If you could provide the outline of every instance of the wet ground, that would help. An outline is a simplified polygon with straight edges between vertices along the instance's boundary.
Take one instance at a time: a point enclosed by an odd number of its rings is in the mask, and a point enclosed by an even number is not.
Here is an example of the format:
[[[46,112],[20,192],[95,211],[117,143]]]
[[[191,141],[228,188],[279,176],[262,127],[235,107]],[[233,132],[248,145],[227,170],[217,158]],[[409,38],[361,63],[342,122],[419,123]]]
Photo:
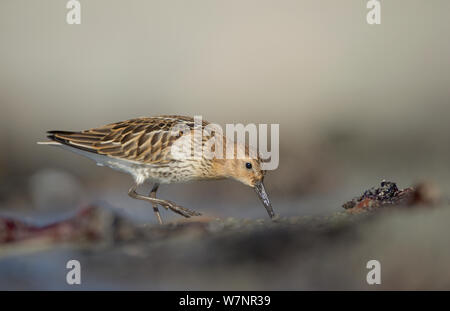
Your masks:
[[[320,200],[290,201],[277,200],[277,212],[283,216],[271,222],[266,216],[262,207],[255,204],[255,209],[240,207],[248,210],[248,217],[235,218],[208,216],[186,220],[176,216],[163,226],[146,221],[153,216],[150,208],[133,215],[104,202],[98,202],[83,209],[61,213],[52,220],[42,214],[13,218],[26,234],[21,235],[17,243],[4,243],[0,248],[0,289],[97,289],[202,290],[230,290],[375,289],[450,289],[450,268],[449,230],[450,206],[444,199],[432,206],[421,204],[409,207],[397,206],[353,213],[336,204],[332,212],[312,213],[303,207],[331,203],[324,198]],[[71,258],[81,262],[82,285],[71,285],[66,284],[66,264]],[[381,264],[382,285],[367,285],[367,261],[377,259]],[[295,216],[295,205],[306,214]]]
[[[76,175],[53,169],[42,169],[33,174],[24,192],[24,181],[11,179],[1,185],[0,219],[7,219],[0,231],[0,289],[93,290],[121,289],[180,290],[300,290],[362,289],[366,290],[389,289],[450,289],[450,231],[449,176],[439,163],[424,160],[392,162],[386,161],[357,164],[360,156],[350,158],[344,147],[342,165],[323,165],[330,162],[317,157],[319,163],[296,166],[294,162],[284,161],[279,170],[270,173],[265,182],[275,211],[280,217],[272,222],[252,189],[231,181],[215,181],[161,187],[157,197],[171,200],[205,215],[187,220],[178,215],[162,210],[162,215],[167,224],[159,227],[149,204],[129,198],[126,193],[131,181],[130,177],[89,166],[98,176],[90,176],[79,182]],[[67,261],[77,259],[81,265],[82,285],[67,285]],[[381,285],[367,285],[367,262],[374,259],[381,263]],[[437,186],[424,186],[418,197],[411,190],[419,181],[431,176]],[[394,187],[391,183],[379,184],[384,178],[398,182]],[[150,186],[138,188],[139,193],[148,193]]]

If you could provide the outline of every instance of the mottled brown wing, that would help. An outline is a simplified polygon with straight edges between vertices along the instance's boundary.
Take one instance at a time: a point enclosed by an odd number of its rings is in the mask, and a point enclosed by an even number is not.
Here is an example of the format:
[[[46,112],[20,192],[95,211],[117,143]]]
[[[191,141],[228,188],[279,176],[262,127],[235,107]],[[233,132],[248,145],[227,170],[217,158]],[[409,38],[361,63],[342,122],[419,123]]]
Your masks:
[[[164,164],[173,161],[170,152],[170,148],[173,142],[180,137],[172,135],[171,129],[180,122],[191,127],[193,126],[193,119],[188,117],[166,116],[151,118],[141,118],[124,121],[106,125],[102,127],[87,130],[79,132],[55,131],[49,131],[49,138],[69,146],[102,155],[134,161],[138,161],[153,164]]]

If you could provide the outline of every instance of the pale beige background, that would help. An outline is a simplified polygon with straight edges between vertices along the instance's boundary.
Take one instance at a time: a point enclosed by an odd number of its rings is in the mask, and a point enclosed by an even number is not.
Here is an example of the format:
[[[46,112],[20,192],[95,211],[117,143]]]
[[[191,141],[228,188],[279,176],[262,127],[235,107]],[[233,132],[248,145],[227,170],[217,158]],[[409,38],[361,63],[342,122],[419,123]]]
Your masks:
[[[382,1],[382,25],[369,26],[364,19],[367,11],[364,1],[206,1],[115,1],[108,0],[82,1],[82,25],[67,25],[65,1],[40,1],[2,0],[0,6],[0,120],[1,132],[0,172],[1,196],[5,201],[18,187],[27,192],[26,178],[45,168],[58,168],[93,186],[116,178],[121,181],[120,191],[132,181],[74,155],[50,148],[35,145],[36,141],[44,139],[46,129],[78,130],[138,116],[165,114],[203,115],[206,120],[222,123],[280,123],[282,160],[278,172],[273,172],[272,193],[280,195],[294,183],[293,193],[308,191],[311,177],[323,166],[331,176],[319,175],[319,182],[327,187],[353,181],[362,189],[374,185],[382,178],[391,178],[407,186],[422,178],[430,178],[445,183],[448,176],[447,167],[450,96],[450,48],[448,16],[450,1]]]
[[[343,210],[340,205],[385,178],[397,182],[402,189],[424,179],[434,180],[444,195],[450,194],[450,38],[450,0],[382,0],[382,25],[371,26],[366,23],[366,1],[362,0],[82,0],[82,25],[66,25],[66,0],[0,0],[0,215],[7,213],[22,216],[36,224],[46,224],[68,216],[60,213],[94,203],[128,216],[138,224],[156,224],[150,204],[128,198],[126,192],[132,181],[130,177],[96,166],[92,162],[65,151],[35,144],[50,129],[77,130],[135,117],[163,114],[203,115],[207,120],[222,123],[280,123],[281,162],[278,170],[269,173],[265,182],[275,210],[282,216],[325,214],[329,216]],[[2,258],[0,264],[0,289],[75,289],[65,284],[65,263],[74,257],[82,260],[84,289],[374,289],[365,283],[366,261],[377,257],[382,263],[382,289],[449,289],[448,206],[432,209],[402,209],[393,213],[380,213],[369,223],[362,222],[346,231],[333,229],[334,218],[326,218],[329,233],[321,234],[300,224],[292,235],[281,226],[251,233],[242,224],[243,234],[230,232],[230,239],[215,239],[219,234],[192,240],[181,238],[115,244],[105,251],[100,248],[90,252],[56,247],[46,252]],[[251,189],[230,181],[216,181],[162,187],[158,195],[211,216],[268,219],[264,209]],[[181,220],[179,216],[162,210],[164,220]]]

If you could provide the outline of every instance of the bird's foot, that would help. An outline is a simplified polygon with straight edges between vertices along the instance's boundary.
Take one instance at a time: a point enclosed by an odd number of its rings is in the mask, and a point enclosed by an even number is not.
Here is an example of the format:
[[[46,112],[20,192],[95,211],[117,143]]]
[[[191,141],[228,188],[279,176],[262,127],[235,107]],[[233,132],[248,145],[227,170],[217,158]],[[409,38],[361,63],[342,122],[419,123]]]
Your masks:
[[[184,207],[182,207],[170,201],[166,201],[162,206],[168,210],[169,209],[176,213],[181,215],[187,218],[189,218],[193,216],[199,216],[202,214]]]

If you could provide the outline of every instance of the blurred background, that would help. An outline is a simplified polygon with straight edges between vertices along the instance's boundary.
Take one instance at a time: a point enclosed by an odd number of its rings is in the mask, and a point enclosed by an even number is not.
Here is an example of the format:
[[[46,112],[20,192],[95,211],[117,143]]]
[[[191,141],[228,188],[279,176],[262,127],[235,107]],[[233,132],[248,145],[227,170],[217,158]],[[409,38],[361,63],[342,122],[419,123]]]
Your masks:
[[[446,195],[450,186],[448,163],[450,152],[450,42],[449,1],[381,1],[381,25],[368,25],[366,21],[366,1],[294,0],[221,1],[193,0],[153,1],[81,0],[81,25],[67,25],[65,0],[28,1],[21,0],[2,0],[0,6],[0,210],[5,214],[47,215],[50,219],[61,212],[94,202],[106,202],[141,223],[156,223],[149,204],[128,198],[127,189],[132,183],[131,177],[96,165],[91,161],[60,149],[35,144],[45,139],[45,130],[80,130],[131,118],[164,114],[201,115],[208,121],[218,123],[280,123],[280,164],[278,170],[269,172],[265,184],[276,211],[284,216],[315,215],[342,211],[341,204],[384,179],[395,181],[403,188],[422,180],[433,180]],[[161,187],[159,195],[211,216],[261,218],[266,216],[253,191],[232,181],[216,181]],[[177,220],[178,216],[162,211],[164,219]]]

